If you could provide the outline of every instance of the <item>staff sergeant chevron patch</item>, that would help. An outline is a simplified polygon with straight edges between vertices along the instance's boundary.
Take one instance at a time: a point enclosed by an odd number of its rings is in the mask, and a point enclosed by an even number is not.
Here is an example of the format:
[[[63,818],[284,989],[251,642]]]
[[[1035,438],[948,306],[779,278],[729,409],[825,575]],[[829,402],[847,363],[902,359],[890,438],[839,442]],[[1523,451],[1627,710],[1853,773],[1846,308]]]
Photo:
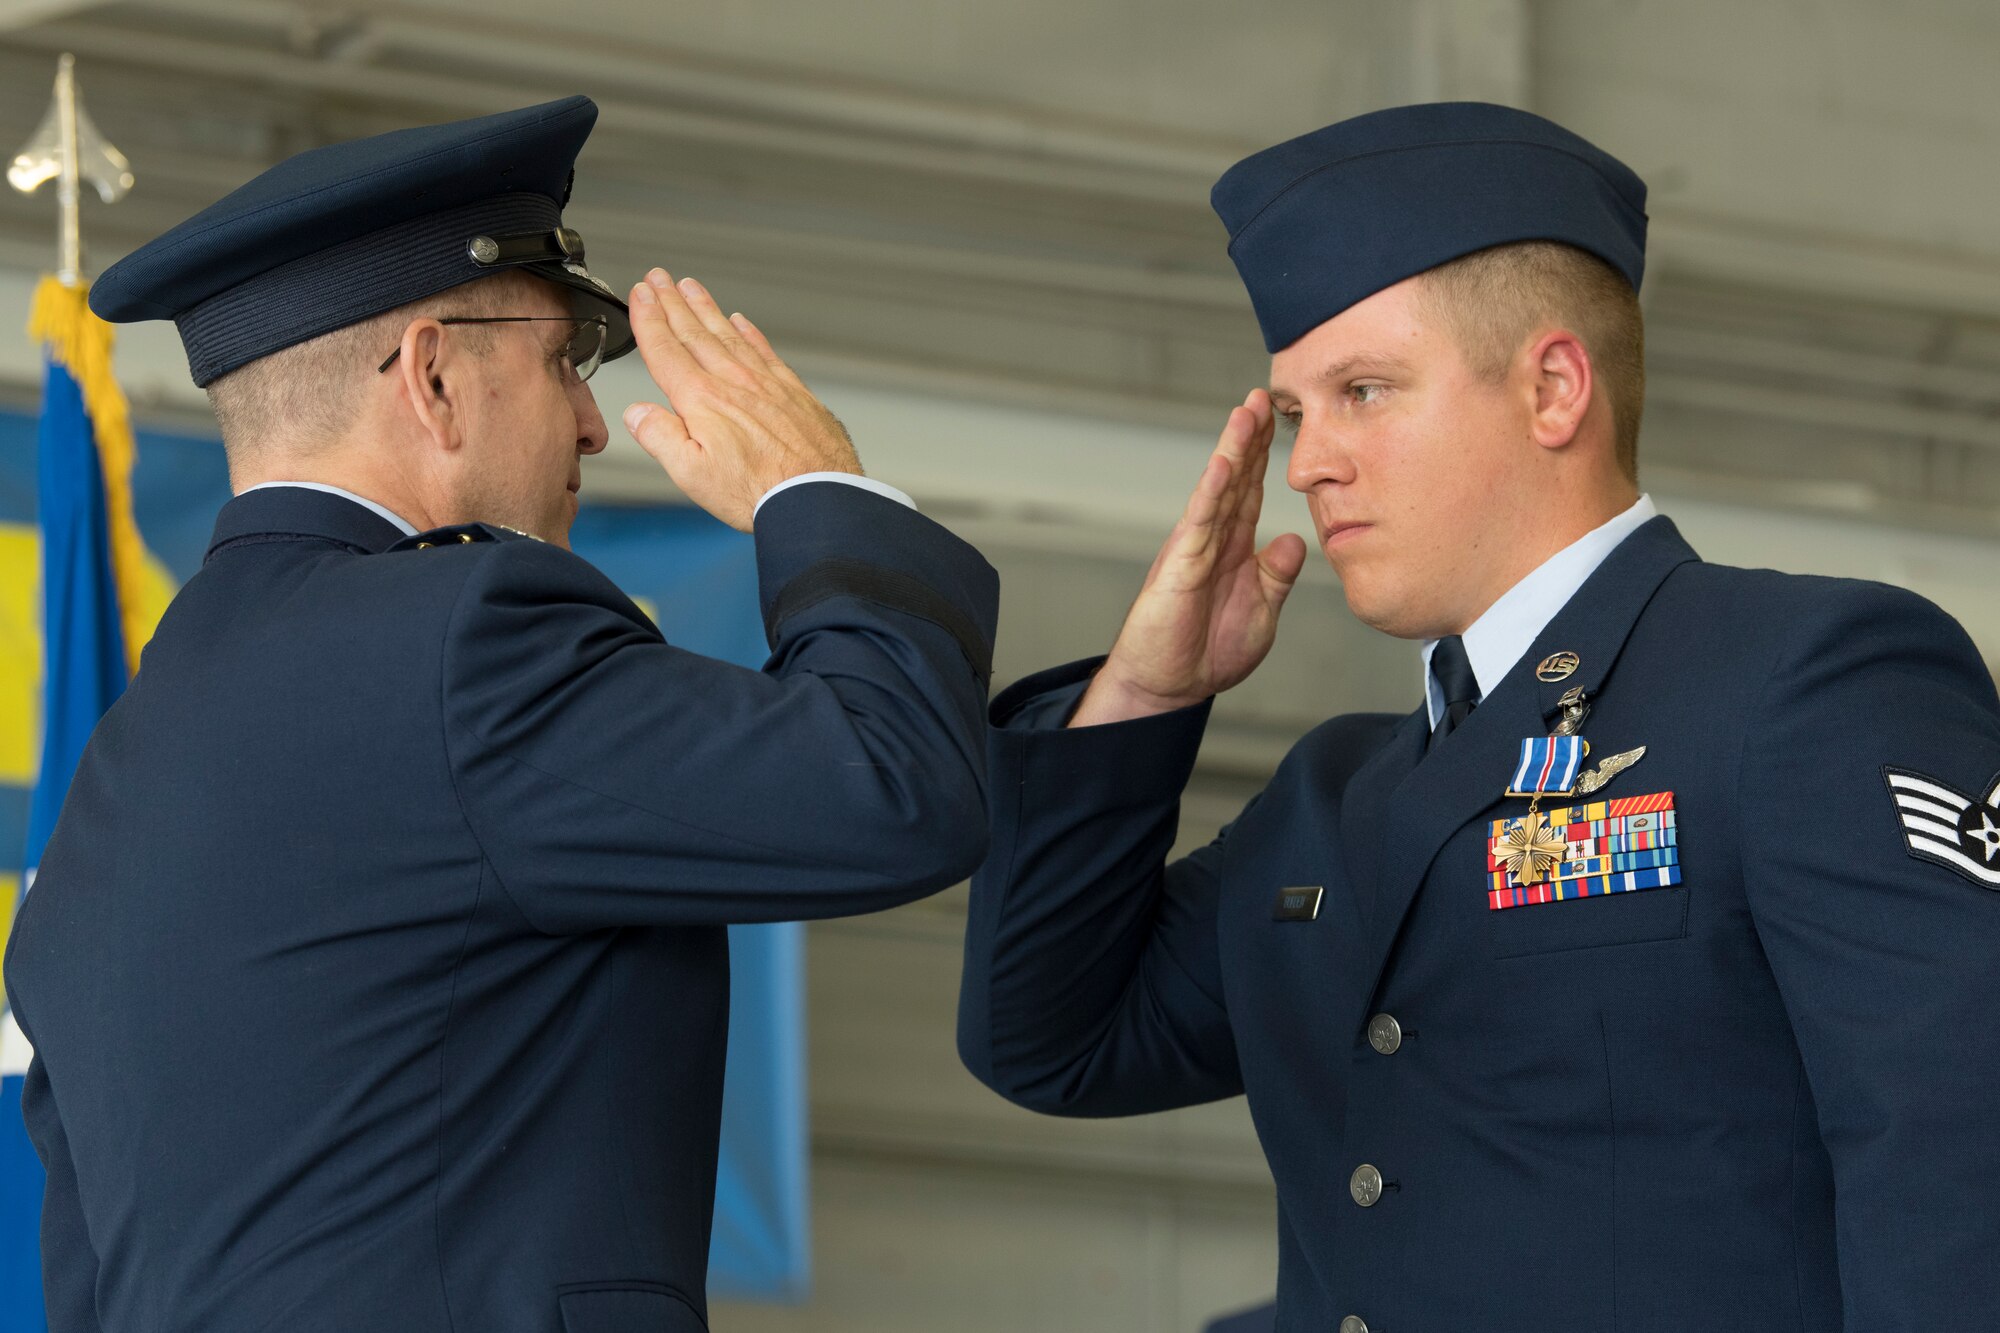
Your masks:
[[[1995,775],[1982,799],[1963,795],[1938,779],[1917,772],[1884,766],[1883,771],[1911,856],[1945,866],[1986,888],[2000,890],[2000,774]]]

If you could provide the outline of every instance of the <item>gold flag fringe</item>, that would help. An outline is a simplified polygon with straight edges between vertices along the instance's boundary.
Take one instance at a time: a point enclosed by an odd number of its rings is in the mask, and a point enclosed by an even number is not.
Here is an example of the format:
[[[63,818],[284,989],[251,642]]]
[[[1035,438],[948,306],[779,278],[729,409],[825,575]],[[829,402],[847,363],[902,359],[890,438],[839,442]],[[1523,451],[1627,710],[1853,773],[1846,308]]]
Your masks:
[[[131,484],[136,452],[127,400],[112,374],[113,329],[87,307],[88,284],[69,285],[54,276],[44,276],[34,292],[28,331],[77,382],[93,431],[103,481],[110,561],[117,595],[129,676],[137,673],[141,651],[154,630],[158,609],[147,582],[147,557],[134,516]]]

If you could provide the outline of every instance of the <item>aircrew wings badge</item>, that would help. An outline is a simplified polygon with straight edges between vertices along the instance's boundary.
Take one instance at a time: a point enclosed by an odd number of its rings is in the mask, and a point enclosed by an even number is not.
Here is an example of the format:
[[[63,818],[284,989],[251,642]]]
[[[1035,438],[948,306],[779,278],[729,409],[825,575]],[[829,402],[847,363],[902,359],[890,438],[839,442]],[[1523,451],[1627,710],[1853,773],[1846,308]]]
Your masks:
[[[1677,885],[1682,881],[1678,856],[1678,831],[1673,792],[1666,792],[1569,806],[1490,822],[1488,875],[1489,908],[1493,910]]]
[[[1940,780],[1921,773],[1884,766],[1883,772],[1902,830],[1909,856],[1946,866],[1984,888],[2000,890],[2000,773],[1996,775],[1981,798],[1968,797]]]

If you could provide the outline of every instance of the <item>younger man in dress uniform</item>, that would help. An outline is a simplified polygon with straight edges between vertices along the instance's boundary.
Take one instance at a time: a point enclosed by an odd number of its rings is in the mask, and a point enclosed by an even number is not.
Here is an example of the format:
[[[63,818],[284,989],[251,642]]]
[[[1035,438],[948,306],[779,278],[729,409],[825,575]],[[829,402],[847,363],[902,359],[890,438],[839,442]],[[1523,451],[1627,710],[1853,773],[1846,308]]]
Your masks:
[[[1258,153],[1227,172],[1213,194],[1273,355],[1270,385],[1239,408],[1108,656],[1023,680],[992,707],[993,851],[973,886],[958,1041],[968,1067],[1011,1100],[1057,1115],[1125,1116],[1247,1093],[1279,1198],[1278,1328],[1288,1333],[1932,1333],[1993,1328],[2000,1292],[2000,701],[1974,647],[1949,616],[1892,587],[1706,565],[1635,487],[1645,187],[1623,164],[1544,119],[1495,106],[1438,104],[1366,115]],[[1336,716],[1302,739],[1239,819],[1194,855],[1165,863],[1211,698],[1255,669],[1306,553],[1296,536],[1255,549],[1254,530],[1274,415],[1296,431],[1288,474],[1359,618],[1425,646],[1428,699],[1407,716]]]
[[[596,107],[580,98],[330,147],[286,161],[106,272],[91,299],[108,319],[173,318],[221,417],[237,497],[222,510],[207,561],[168,610],[134,683],[96,731],[15,930],[5,969],[11,1001],[36,1050],[22,1105],[48,1176],[42,1240],[51,1333],[655,1332],[702,1329],[728,1003],[726,925],[886,908],[962,879],[984,849],[982,712],[998,586],[986,562],[887,488],[863,481],[847,436],[750,324],[655,269],[625,303],[590,274],[560,211]],[[671,403],[628,414],[642,442],[697,502],[755,536],[771,661],[761,674],[678,651],[603,575],[565,550],[582,456],[603,448],[607,432],[584,379],[636,344]]]

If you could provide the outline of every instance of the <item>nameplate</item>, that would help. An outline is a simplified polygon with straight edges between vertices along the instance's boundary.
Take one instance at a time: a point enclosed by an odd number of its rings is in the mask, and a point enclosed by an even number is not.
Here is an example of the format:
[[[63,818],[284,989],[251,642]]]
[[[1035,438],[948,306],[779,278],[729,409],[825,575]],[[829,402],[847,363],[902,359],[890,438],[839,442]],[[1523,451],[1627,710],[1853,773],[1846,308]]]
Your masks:
[[[1281,888],[1278,892],[1272,918],[1277,921],[1312,921],[1316,919],[1323,894],[1323,886],[1294,886]]]

